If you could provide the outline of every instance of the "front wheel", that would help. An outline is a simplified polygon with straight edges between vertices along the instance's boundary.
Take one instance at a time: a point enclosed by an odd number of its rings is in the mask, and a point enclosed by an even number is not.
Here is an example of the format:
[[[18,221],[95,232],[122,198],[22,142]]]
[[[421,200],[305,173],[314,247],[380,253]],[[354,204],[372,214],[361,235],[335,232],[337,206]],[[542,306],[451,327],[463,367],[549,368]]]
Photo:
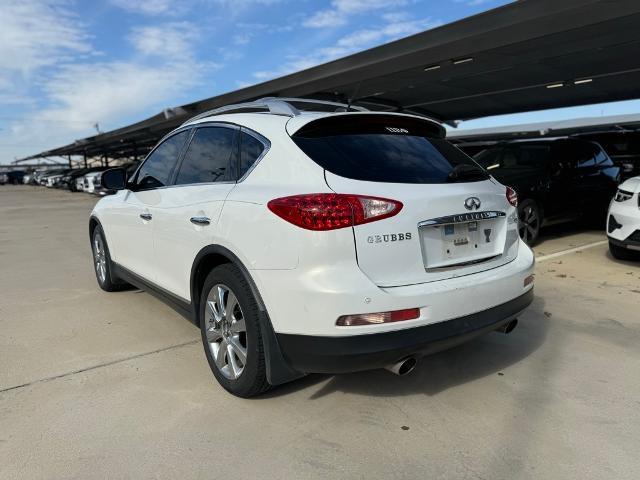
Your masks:
[[[525,243],[530,246],[534,245],[538,238],[542,221],[542,217],[540,209],[535,201],[528,199],[518,205],[519,231],[520,236]]]
[[[266,376],[266,363],[260,327],[257,302],[246,279],[238,269],[231,264],[223,264],[213,269],[205,279],[200,302],[200,315],[201,335],[206,356],[212,372],[221,386],[234,395],[246,398],[260,394],[270,388]]]

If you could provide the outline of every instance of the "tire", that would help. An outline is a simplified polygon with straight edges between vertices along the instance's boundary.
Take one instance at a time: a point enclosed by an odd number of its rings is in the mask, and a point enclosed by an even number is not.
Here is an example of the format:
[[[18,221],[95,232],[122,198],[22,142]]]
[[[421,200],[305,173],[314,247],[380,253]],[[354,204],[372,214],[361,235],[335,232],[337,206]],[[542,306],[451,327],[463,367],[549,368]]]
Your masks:
[[[543,219],[541,210],[537,203],[531,199],[527,199],[518,204],[518,215],[519,223],[518,228],[519,234],[522,239],[527,245],[532,246],[537,242],[539,235],[541,224]]]
[[[259,395],[270,388],[266,375],[266,362],[260,326],[258,305],[247,280],[237,267],[231,264],[224,264],[212,269],[204,283],[200,300],[199,313],[202,340],[206,357],[213,374],[222,387],[234,395],[245,398]]]
[[[128,287],[128,284],[116,278],[113,273],[112,264],[105,236],[101,226],[97,225],[93,231],[91,244],[93,256],[93,263],[96,276],[100,288],[108,292],[112,292],[122,290]]]
[[[609,242],[609,250],[613,257],[619,260],[630,261],[636,261],[640,260],[640,252],[630,250],[619,246]]]

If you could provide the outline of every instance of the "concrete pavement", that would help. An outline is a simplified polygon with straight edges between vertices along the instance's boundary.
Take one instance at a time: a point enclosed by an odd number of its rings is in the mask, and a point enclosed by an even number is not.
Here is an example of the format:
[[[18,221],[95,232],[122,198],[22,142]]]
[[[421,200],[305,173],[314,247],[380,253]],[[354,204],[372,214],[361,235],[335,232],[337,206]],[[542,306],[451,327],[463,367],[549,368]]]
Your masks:
[[[97,199],[88,196],[25,186],[0,186],[0,479],[187,478],[392,478],[397,479],[638,478],[640,437],[640,265],[614,261],[603,244],[538,263],[535,303],[520,319],[520,326],[510,335],[492,333],[473,342],[423,359],[411,375],[399,378],[383,370],[334,377],[312,375],[253,400],[234,399],[215,383],[204,357],[197,329],[167,306],[144,292],[130,291],[109,294],[98,289],[92,269],[87,229],[88,214]],[[545,255],[605,239],[602,232],[568,230],[545,239],[534,250]]]

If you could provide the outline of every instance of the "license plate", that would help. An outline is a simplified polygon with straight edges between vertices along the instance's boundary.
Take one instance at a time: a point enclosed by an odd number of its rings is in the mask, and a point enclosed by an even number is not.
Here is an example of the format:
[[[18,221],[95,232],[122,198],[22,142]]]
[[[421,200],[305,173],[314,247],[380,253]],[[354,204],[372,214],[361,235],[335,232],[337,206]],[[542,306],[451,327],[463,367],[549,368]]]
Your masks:
[[[488,247],[490,248],[494,238],[494,234],[492,226],[486,225],[479,225],[478,222],[470,222],[466,223],[462,223],[446,225],[442,226],[442,242],[443,256],[450,259],[472,255],[479,250],[484,250]]]

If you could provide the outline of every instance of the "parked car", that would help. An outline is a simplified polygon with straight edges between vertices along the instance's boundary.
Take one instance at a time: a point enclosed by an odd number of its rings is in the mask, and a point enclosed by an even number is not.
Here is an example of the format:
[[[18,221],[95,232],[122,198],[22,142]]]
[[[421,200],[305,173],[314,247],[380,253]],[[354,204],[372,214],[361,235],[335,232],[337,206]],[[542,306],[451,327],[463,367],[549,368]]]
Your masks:
[[[23,178],[25,174],[25,172],[21,170],[15,170],[7,172],[7,183],[15,184],[15,185],[19,184],[23,184]]]
[[[551,140],[519,141],[503,143],[488,148],[477,154],[474,159],[502,183],[510,185],[516,190],[519,199],[518,212],[520,225],[519,229],[520,235],[527,244],[532,245],[537,241],[541,227],[558,223],[576,220],[587,216],[592,220],[605,222],[608,202],[616,190],[619,181],[620,169],[616,166],[598,143],[574,139],[549,139]]]
[[[51,169],[41,173],[38,177],[38,184],[42,186],[49,186],[50,182],[49,181],[49,177],[53,177],[61,174],[64,170],[62,169]]]
[[[620,167],[621,171],[621,179],[623,180],[640,175],[640,133],[636,131],[627,131],[623,129],[618,131],[608,132],[600,132],[583,134],[579,138],[595,141],[603,147],[616,166]]]
[[[83,186],[82,191],[89,193],[95,193],[95,188],[100,186],[100,180],[102,173],[105,169],[101,168],[96,170],[95,170],[88,173],[83,176]]]
[[[4,172],[0,172],[0,185],[3,185],[7,183],[8,181],[8,175]]]
[[[623,260],[640,260],[640,175],[627,180],[619,186],[617,193],[610,203],[607,224],[607,232],[610,251],[613,257]]]
[[[63,170],[53,174],[47,175],[45,181],[45,185],[49,188],[57,187],[62,178],[69,170]]]
[[[87,174],[103,170],[106,168],[104,167],[91,167],[87,168],[74,169],[63,176],[60,182],[60,188],[66,188],[71,191],[78,191],[78,179],[82,183],[82,187],[84,187],[84,176]]]
[[[83,174],[75,179],[75,191],[79,192],[83,192],[84,190],[84,183],[85,179]]]
[[[420,355],[449,347],[494,329],[508,332],[516,326],[515,318],[533,300],[533,254],[517,235],[516,192],[492,179],[472,159],[445,141],[445,128],[433,121],[412,115],[349,111],[346,105],[329,104],[334,112],[303,112],[298,109],[306,105],[327,107],[327,102],[267,100],[202,114],[164,137],[128,182],[123,169],[106,170],[101,177],[105,188],[119,192],[98,201],[88,221],[96,275],[100,288],[110,292],[130,283],[156,293],[200,326],[206,356],[216,380],[232,394],[247,397],[310,372],[339,373],[385,367],[397,374],[410,373]]]
[[[32,175],[33,177],[32,173],[26,173],[23,177],[23,183],[25,184],[29,184],[31,183]]]

